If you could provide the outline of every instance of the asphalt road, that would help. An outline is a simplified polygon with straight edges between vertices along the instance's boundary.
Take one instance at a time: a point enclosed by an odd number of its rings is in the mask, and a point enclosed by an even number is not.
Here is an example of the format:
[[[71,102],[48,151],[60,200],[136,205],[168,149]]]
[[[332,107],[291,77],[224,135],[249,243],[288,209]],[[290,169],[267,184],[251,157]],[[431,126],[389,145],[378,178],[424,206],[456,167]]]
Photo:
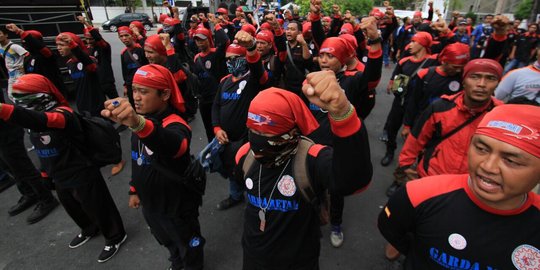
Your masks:
[[[128,182],[130,178],[129,131],[125,131],[121,133],[124,150],[124,159],[128,161],[125,169],[117,176],[110,178],[110,167],[103,168],[103,174],[107,181],[110,190],[122,215],[128,238],[115,257],[103,264],[97,263],[97,258],[104,245],[103,236],[96,237],[78,249],[68,249],[68,244],[73,237],[79,233],[79,229],[67,215],[62,207],[58,207],[47,217],[35,225],[28,225],[25,221],[31,210],[10,218],[6,210],[17,202],[19,194],[15,186],[0,194],[0,269],[20,270],[35,269],[165,269],[169,266],[167,250],[152,237],[140,211],[128,208]],[[381,132],[392,101],[392,96],[386,94],[384,89],[392,70],[384,68],[381,82],[377,90],[378,94],[375,108],[365,122],[369,132],[371,156],[374,167],[374,176],[371,184],[365,192],[346,198],[343,227],[345,238],[343,246],[338,249],[331,247],[329,239],[330,227],[322,227],[323,237],[321,241],[322,250],[320,259],[321,269],[398,269],[398,263],[389,263],[384,259],[383,247],[385,242],[376,227],[377,217],[386,201],[385,190],[392,180],[392,172],[396,162],[389,167],[382,167],[379,162],[385,151],[384,144],[377,139]],[[228,195],[228,182],[215,173],[208,178],[206,195],[200,213],[200,220],[203,234],[207,241],[205,248],[205,269],[228,270],[242,269],[242,250],[240,240],[242,232],[244,205],[224,211],[216,211],[216,204]],[[104,37],[113,46],[113,66],[118,91],[122,90],[121,68],[119,64],[119,55],[123,46],[115,33],[104,32]],[[200,151],[206,143],[203,126],[199,116],[191,124],[193,132],[191,148],[192,154]],[[36,161],[35,153],[30,151],[30,156]]]

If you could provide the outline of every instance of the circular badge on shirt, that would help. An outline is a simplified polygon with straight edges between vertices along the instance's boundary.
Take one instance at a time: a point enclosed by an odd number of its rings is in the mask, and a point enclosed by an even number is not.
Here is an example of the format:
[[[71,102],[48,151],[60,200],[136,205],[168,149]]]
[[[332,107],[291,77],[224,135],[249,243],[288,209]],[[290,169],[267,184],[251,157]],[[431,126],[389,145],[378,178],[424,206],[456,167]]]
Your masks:
[[[227,33],[228,33],[229,29],[228,31],[228,28],[224,28],[224,32]]]
[[[278,189],[282,195],[289,197],[290,197],[295,194],[296,190],[296,186],[293,178],[289,175],[284,175],[280,180],[278,183]]]
[[[77,69],[80,70],[84,69],[83,68],[83,64],[79,62],[77,65]]]
[[[364,63],[367,63],[368,59],[367,55],[366,57],[365,55],[362,59],[363,64]]]
[[[449,89],[454,92],[458,91],[460,88],[460,83],[456,81],[453,81],[449,83]]]
[[[315,46],[312,42],[309,46],[311,50],[315,49]]]
[[[96,57],[97,58],[99,53],[97,52],[99,51],[94,51],[94,57]]]
[[[146,153],[150,156],[153,155],[153,151],[151,150],[146,146],[145,145],[145,149]]]
[[[253,180],[251,178],[247,178],[245,181],[246,188],[247,187],[250,191],[253,187]]]
[[[235,92],[240,95],[245,88],[245,87],[247,83],[248,82],[244,80],[239,83],[239,87],[237,91]]]
[[[48,135],[44,135],[40,137],[40,141],[45,145],[48,145],[51,141],[51,137]]]
[[[268,70],[272,69],[271,68],[270,62],[268,62],[267,67]]]
[[[205,65],[206,69],[210,69],[212,66],[212,64],[210,60],[207,60],[205,63]]]
[[[138,60],[139,58],[139,56],[135,53],[132,54],[132,55],[135,60]]]
[[[34,66],[35,64],[35,59],[32,59],[30,63],[31,66]]]
[[[531,270],[540,269],[540,253],[539,249],[533,246],[526,244],[524,244],[517,247],[512,253],[511,258],[514,265],[516,269],[523,270]]]
[[[456,233],[452,233],[448,238],[448,241],[450,245],[451,246],[455,249],[457,250],[461,250],[465,249],[467,245],[467,241],[466,240],[462,235]]]

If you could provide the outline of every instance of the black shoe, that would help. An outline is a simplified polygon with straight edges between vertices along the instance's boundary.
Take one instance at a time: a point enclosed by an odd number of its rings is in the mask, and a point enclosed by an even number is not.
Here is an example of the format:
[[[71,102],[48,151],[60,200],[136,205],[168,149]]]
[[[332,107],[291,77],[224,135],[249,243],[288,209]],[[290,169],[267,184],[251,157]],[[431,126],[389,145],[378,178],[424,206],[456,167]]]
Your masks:
[[[218,202],[217,209],[220,210],[225,210],[237,205],[243,202],[243,198],[242,196],[240,200],[236,200],[229,196],[228,198],[223,200],[219,203]]]
[[[388,187],[386,191],[386,195],[389,197],[390,197],[403,185],[400,183],[395,181],[391,184],[392,185]]]
[[[388,132],[385,130],[383,130],[383,132],[379,138],[380,141],[384,142],[388,142]]]
[[[91,239],[94,236],[85,236],[81,233],[82,234],[78,234],[69,244],[69,248],[71,248],[73,249],[81,246]]]
[[[37,200],[33,198],[26,196],[23,195],[19,200],[16,205],[12,206],[8,211],[8,213],[10,216],[14,216],[24,211],[32,206],[37,203]]]
[[[386,152],[385,156],[383,157],[381,161],[381,165],[385,167],[389,165],[393,161],[394,155],[393,151],[391,152]]]
[[[0,179],[0,192],[1,192],[9,188],[15,184],[15,181],[10,177],[6,175],[2,178],[4,179]]]
[[[118,251],[120,247],[125,241],[127,238],[127,233],[120,242],[116,244],[112,245],[106,245],[100,255],[99,254],[98,262],[102,263],[107,261],[113,257]]]
[[[50,202],[39,202],[30,216],[28,216],[27,221],[28,224],[33,224],[41,220],[45,217],[56,208],[59,204],[57,200],[53,198]]]

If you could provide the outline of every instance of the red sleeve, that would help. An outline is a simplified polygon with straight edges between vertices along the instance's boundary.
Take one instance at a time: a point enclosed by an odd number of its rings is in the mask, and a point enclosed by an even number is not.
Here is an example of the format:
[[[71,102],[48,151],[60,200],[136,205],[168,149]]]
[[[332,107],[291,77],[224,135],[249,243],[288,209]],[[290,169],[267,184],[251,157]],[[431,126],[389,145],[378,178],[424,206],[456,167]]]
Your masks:
[[[407,138],[401,152],[399,156],[399,165],[400,167],[412,165],[416,160],[420,153],[424,148],[427,143],[432,138],[435,128],[435,121],[433,114],[422,124],[422,115],[415,127],[416,130],[418,124],[422,126],[420,134],[416,136],[412,132]],[[427,114],[427,111],[423,112]]]
[[[250,149],[250,144],[248,143],[246,143],[238,150],[235,157],[235,161],[237,165],[238,165],[240,161],[243,156],[247,155]]]
[[[423,79],[427,74],[429,70],[428,68],[424,68],[420,70],[417,73],[418,77],[421,79]]]
[[[356,110],[353,106],[353,113],[347,118],[343,120],[339,121],[334,120],[329,114],[328,116],[330,123],[332,132],[337,136],[343,138],[348,137],[358,132],[362,125],[360,120],[356,112]]]
[[[13,105],[5,104],[1,104],[0,109],[0,119],[5,120],[3,121],[8,121],[11,117],[12,114],[14,110],[14,106]]]

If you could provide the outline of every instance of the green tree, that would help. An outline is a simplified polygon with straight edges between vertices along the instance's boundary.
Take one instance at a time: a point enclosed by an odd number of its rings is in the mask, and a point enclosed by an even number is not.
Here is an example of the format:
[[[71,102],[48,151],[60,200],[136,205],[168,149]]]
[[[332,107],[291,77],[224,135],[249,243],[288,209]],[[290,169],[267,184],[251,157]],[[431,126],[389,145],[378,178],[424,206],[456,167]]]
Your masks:
[[[461,0],[449,0],[448,9],[450,12],[455,11],[461,10],[463,7],[463,1]]]
[[[521,20],[529,18],[531,11],[533,7],[533,0],[524,0],[518,5],[517,9],[514,14],[514,17]]]
[[[322,8],[325,15],[328,15],[332,13],[332,5],[336,4],[341,7],[341,11],[343,14],[346,10],[350,10],[354,15],[358,16],[363,15],[367,15],[372,8],[374,4],[374,0],[326,0],[322,1]],[[310,4],[310,0],[298,0],[294,3],[301,7],[302,14],[308,14]]]

